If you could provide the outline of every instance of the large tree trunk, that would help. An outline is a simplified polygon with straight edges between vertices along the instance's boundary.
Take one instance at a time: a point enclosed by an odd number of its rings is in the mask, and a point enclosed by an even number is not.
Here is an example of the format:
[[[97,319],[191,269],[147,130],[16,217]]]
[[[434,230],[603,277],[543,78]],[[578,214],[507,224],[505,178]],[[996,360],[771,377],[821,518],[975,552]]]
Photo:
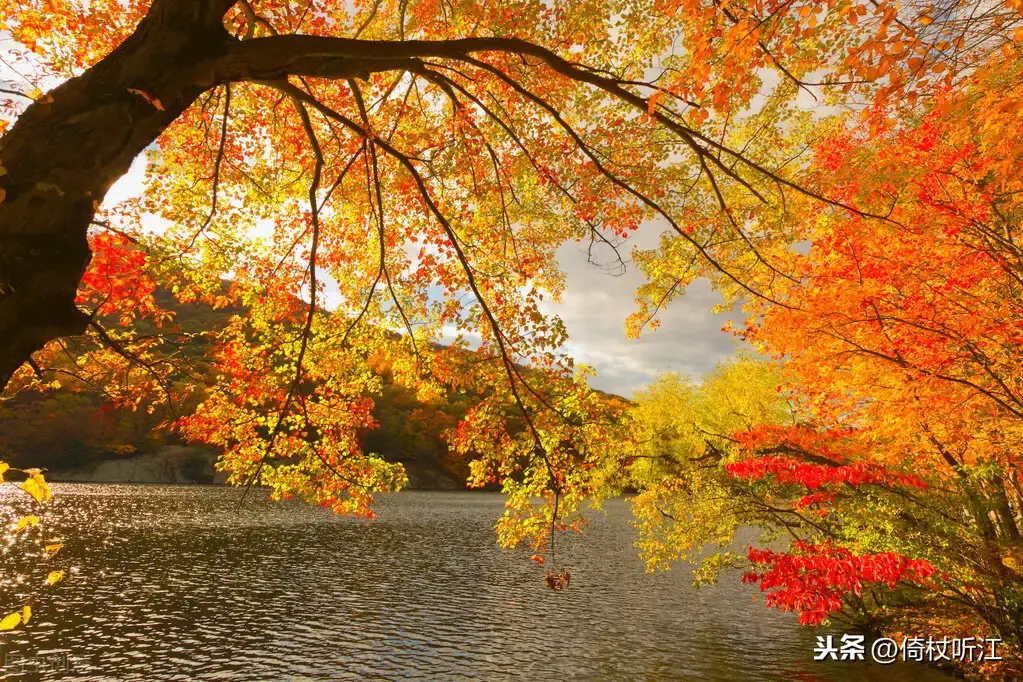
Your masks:
[[[216,77],[208,65],[226,52],[233,41],[222,26],[222,15],[234,0],[155,0],[147,16],[124,43],[81,76],[71,79],[32,104],[0,141],[0,162],[8,171],[0,179],[5,196],[0,206],[0,391],[30,355],[55,338],[83,333],[89,319],[74,304],[78,284],[91,257],[85,234],[97,207],[114,181],[126,172],[135,158],[202,93],[214,85]],[[132,90],[143,92],[159,100],[159,106]]]

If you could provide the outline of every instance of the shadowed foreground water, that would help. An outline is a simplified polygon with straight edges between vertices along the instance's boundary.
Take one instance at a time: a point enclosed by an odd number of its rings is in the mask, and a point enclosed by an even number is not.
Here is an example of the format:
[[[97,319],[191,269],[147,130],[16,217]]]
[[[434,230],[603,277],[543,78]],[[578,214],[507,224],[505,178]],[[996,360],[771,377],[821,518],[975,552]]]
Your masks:
[[[210,487],[60,484],[48,523],[69,539],[59,556],[74,572],[36,602],[34,619],[24,631],[0,634],[0,649],[16,657],[68,653],[72,671],[47,673],[0,670],[4,679],[189,680],[475,679],[584,680],[824,680],[947,681],[949,677],[916,663],[884,667],[860,662],[817,663],[812,660],[815,632],[798,627],[794,616],[765,609],[755,587],[740,584],[737,574],[726,575],[719,585],[693,590],[686,571],[646,575],[634,549],[627,504],[619,499],[607,505],[607,516],[594,515],[590,530],[560,546],[560,559],[572,573],[570,589],[555,594],[542,586],[542,573],[522,552],[498,549],[492,526],[503,510],[500,495],[465,493],[404,493],[379,501],[376,521],[347,520],[297,503],[273,504],[253,490],[241,505],[239,490]]]

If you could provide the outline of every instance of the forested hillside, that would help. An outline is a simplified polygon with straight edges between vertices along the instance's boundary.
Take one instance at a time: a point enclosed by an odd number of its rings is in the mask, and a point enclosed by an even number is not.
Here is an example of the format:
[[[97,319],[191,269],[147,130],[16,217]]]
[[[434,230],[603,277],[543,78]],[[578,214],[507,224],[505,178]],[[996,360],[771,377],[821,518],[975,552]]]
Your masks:
[[[175,416],[163,405],[153,405],[143,401],[136,405],[117,405],[116,396],[108,396],[74,372],[75,344],[68,341],[66,364],[47,390],[21,392],[0,413],[0,452],[16,465],[43,467],[57,471],[96,462],[154,452],[166,445],[187,444],[172,428],[161,428]],[[443,435],[466,414],[471,403],[463,391],[451,390],[440,400],[421,400],[411,389],[394,383],[387,354],[379,353],[370,358],[369,366],[382,379],[381,392],[375,398],[374,416],[380,427],[360,432],[361,446],[368,452],[380,453],[389,461],[403,463],[418,479],[450,481],[451,485],[463,485],[468,473],[468,458],[452,451]],[[167,357],[184,354],[193,368],[207,373],[211,370],[203,355],[211,349],[211,333],[226,326],[233,315],[244,315],[246,310],[231,306],[215,309],[203,303],[180,303],[169,291],[156,290],[153,298],[159,307],[173,312],[173,319],[160,330],[164,334],[176,334],[190,341],[166,350]],[[182,382],[193,381],[193,396],[178,407],[178,416],[189,413],[203,397],[203,385],[192,377],[182,377]]]

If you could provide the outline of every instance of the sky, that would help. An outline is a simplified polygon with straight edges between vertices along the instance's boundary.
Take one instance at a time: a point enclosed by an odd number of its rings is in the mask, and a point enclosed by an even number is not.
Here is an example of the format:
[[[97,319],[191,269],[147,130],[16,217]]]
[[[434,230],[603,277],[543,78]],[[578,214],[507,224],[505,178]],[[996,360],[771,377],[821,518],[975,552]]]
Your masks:
[[[625,274],[614,277],[588,262],[584,244],[567,244],[558,251],[558,260],[568,279],[562,303],[551,307],[564,321],[569,334],[568,352],[577,360],[594,367],[598,373],[590,383],[592,387],[626,396],[667,371],[676,371],[696,381],[719,362],[736,354],[736,341],[732,334],[720,331],[730,316],[712,313],[712,307],[722,301],[706,279],[696,280],[682,297],[672,302],[662,314],[660,328],[646,332],[638,339],[627,340],[624,329],[624,320],[635,308],[635,289],[644,282],[642,273],[628,262]],[[641,228],[637,242],[645,248],[650,235],[659,235],[660,224],[654,223]]]

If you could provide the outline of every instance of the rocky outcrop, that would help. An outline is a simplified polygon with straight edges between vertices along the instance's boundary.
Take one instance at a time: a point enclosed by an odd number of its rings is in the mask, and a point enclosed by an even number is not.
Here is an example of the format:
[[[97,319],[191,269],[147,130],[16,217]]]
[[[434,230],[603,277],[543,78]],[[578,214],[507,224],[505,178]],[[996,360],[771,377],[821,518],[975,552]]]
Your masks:
[[[98,461],[72,469],[47,472],[47,477],[53,481],[138,483],[222,483],[223,475],[214,471],[213,466],[217,458],[217,453],[202,448],[179,446],[163,446],[155,452]]]
[[[465,490],[465,482],[456,480],[439,469],[422,466],[412,462],[404,462],[408,479],[408,485],[406,489],[413,490]]]
[[[138,483],[217,484],[224,483],[226,475],[213,469],[218,453],[204,448],[168,445],[154,452],[97,461],[71,469],[47,471],[47,478],[52,481],[107,483]],[[419,465],[414,462],[407,462],[408,489],[421,490],[456,490],[465,487],[441,471]]]

